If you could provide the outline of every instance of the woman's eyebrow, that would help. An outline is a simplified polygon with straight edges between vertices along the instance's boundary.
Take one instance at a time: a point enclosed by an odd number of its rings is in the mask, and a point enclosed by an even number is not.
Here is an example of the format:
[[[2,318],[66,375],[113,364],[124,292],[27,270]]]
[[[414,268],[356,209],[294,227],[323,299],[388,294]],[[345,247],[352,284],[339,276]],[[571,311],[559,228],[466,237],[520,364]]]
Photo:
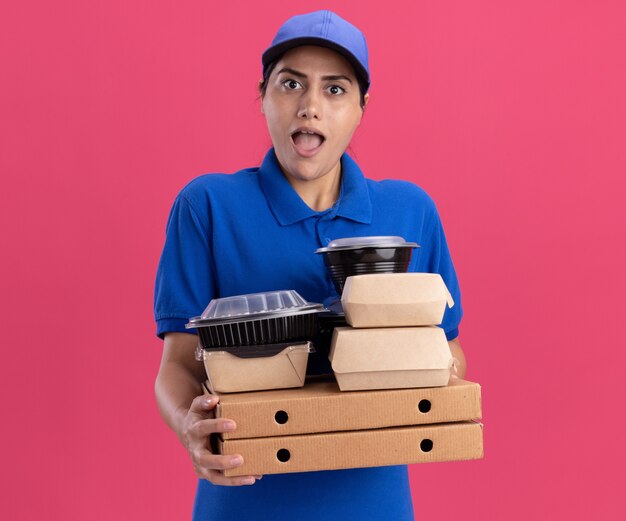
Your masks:
[[[352,84],[352,80],[348,77],[344,75],[326,75],[328,76],[323,76],[322,79],[326,81],[332,81],[345,80]]]
[[[282,73],[289,73],[294,76],[306,79],[309,77],[304,73],[288,67],[284,67],[276,74],[279,75]],[[332,81],[345,80],[352,84],[352,80],[348,77],[344,75],[327,75],[322,77],[322,80],[327,81]]]
[[[287,67],[285,67],[278,71],[277,75],[281,74],[282,73],[289,73],[295,76],[307,79],[307,75],[301,72],[294,69]]]

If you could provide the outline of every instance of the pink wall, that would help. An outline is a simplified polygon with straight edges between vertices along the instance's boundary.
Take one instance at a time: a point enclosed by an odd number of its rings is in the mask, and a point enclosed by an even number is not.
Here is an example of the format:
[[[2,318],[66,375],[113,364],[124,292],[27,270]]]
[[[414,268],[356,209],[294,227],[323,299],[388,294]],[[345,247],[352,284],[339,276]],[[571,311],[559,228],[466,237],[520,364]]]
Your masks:
[[[466,311],[461,336],[469,361],[469,377],[483,384],[486,456],[483,461],[416,466],[411,469],[417,519],[449,519],[462,512],[466,519],[622,519],[624,477],[623,377],[626,357],[622,342],[625,248],[626,100],[626,10],[623,2],[546,1],[506,2],[479,0],[471,2],[325,2],[366,31],[371,49],[372,99],[352,149],[369,177],[402,177],[422,185],[438,202],[461,281]],[[160,421],[151,390],[161,350],[151,319],[152,286],[168,210],[175,194],[190,178],[208,171],[228,171],[257,164],[269,143],[256,95],[260,56],[282,18],[320,6],[306,0],[286,9],[284,2],[158,2],[131,0],[46,2],[34,0],[3,5],[0,15],[0,128],[2,188],[0,192],[2,358],[0,382],[3,399],[2,458],[0,517],[11,520],[188,519],[195,479],[183,449]]]

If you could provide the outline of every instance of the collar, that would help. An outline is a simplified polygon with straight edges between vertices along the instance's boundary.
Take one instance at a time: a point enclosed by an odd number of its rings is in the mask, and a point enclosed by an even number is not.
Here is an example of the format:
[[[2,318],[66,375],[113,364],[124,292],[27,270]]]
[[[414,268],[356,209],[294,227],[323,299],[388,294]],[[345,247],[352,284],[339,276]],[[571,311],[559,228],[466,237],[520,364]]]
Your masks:
[[[293,224],[310,217],[319,215],[325,212],[317,212],[306,205],[284,176],[281,170],[273,148],[271,148],[267,153],[258,171],[260,185],[271,209],[278,222],[283,226]],[[342,171],[342,184],[339,198],[337,205],[336,215],[367,224],[371,223],[372,207],[366,180],[356,162],[345,152],[341,157]]]

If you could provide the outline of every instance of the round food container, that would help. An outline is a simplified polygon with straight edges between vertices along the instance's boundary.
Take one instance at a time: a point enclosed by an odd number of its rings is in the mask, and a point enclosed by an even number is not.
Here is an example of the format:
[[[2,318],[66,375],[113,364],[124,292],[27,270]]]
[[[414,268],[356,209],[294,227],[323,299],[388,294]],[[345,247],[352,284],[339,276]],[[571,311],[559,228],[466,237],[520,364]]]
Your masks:
[[[348,325],[344,313],[337,313],[330,311],[324,311],[318,315],[319,333],[315,343],[316,350],[327,357],[330,351],[331,343],[335,327],[347,327]]]
[[[232,347],[271,344],[312,340],[317,332],[317,314],[325,309],[322,305],[308,302],[294,290],[282,290],[277,291],[240,295],[214,299],[209,304],[201,316],[191,318],[185,327],[197,329],[202,349],[222,349]]]
[[[338,294],[342,294],[345,281],[349,276],[377,273],[403,273],[408,271],[413,249],[420,246],[415,243],[406,242],[404,238],[397,236],[370,236],[366,237],[343,238],[332,241],[327,247],[316,250],[317,254],[322,254],[326,265]]]

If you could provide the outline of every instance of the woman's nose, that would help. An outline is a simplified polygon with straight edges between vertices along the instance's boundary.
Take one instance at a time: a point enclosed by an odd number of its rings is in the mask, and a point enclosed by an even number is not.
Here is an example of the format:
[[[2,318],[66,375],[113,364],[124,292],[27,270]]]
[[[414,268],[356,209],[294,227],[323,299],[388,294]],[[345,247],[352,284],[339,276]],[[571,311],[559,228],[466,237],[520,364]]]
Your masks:
[[[304,119],[321,119],[321,102],[319,94],[312,89],[305,92],[302,96],[300,105],[297,116]]]

